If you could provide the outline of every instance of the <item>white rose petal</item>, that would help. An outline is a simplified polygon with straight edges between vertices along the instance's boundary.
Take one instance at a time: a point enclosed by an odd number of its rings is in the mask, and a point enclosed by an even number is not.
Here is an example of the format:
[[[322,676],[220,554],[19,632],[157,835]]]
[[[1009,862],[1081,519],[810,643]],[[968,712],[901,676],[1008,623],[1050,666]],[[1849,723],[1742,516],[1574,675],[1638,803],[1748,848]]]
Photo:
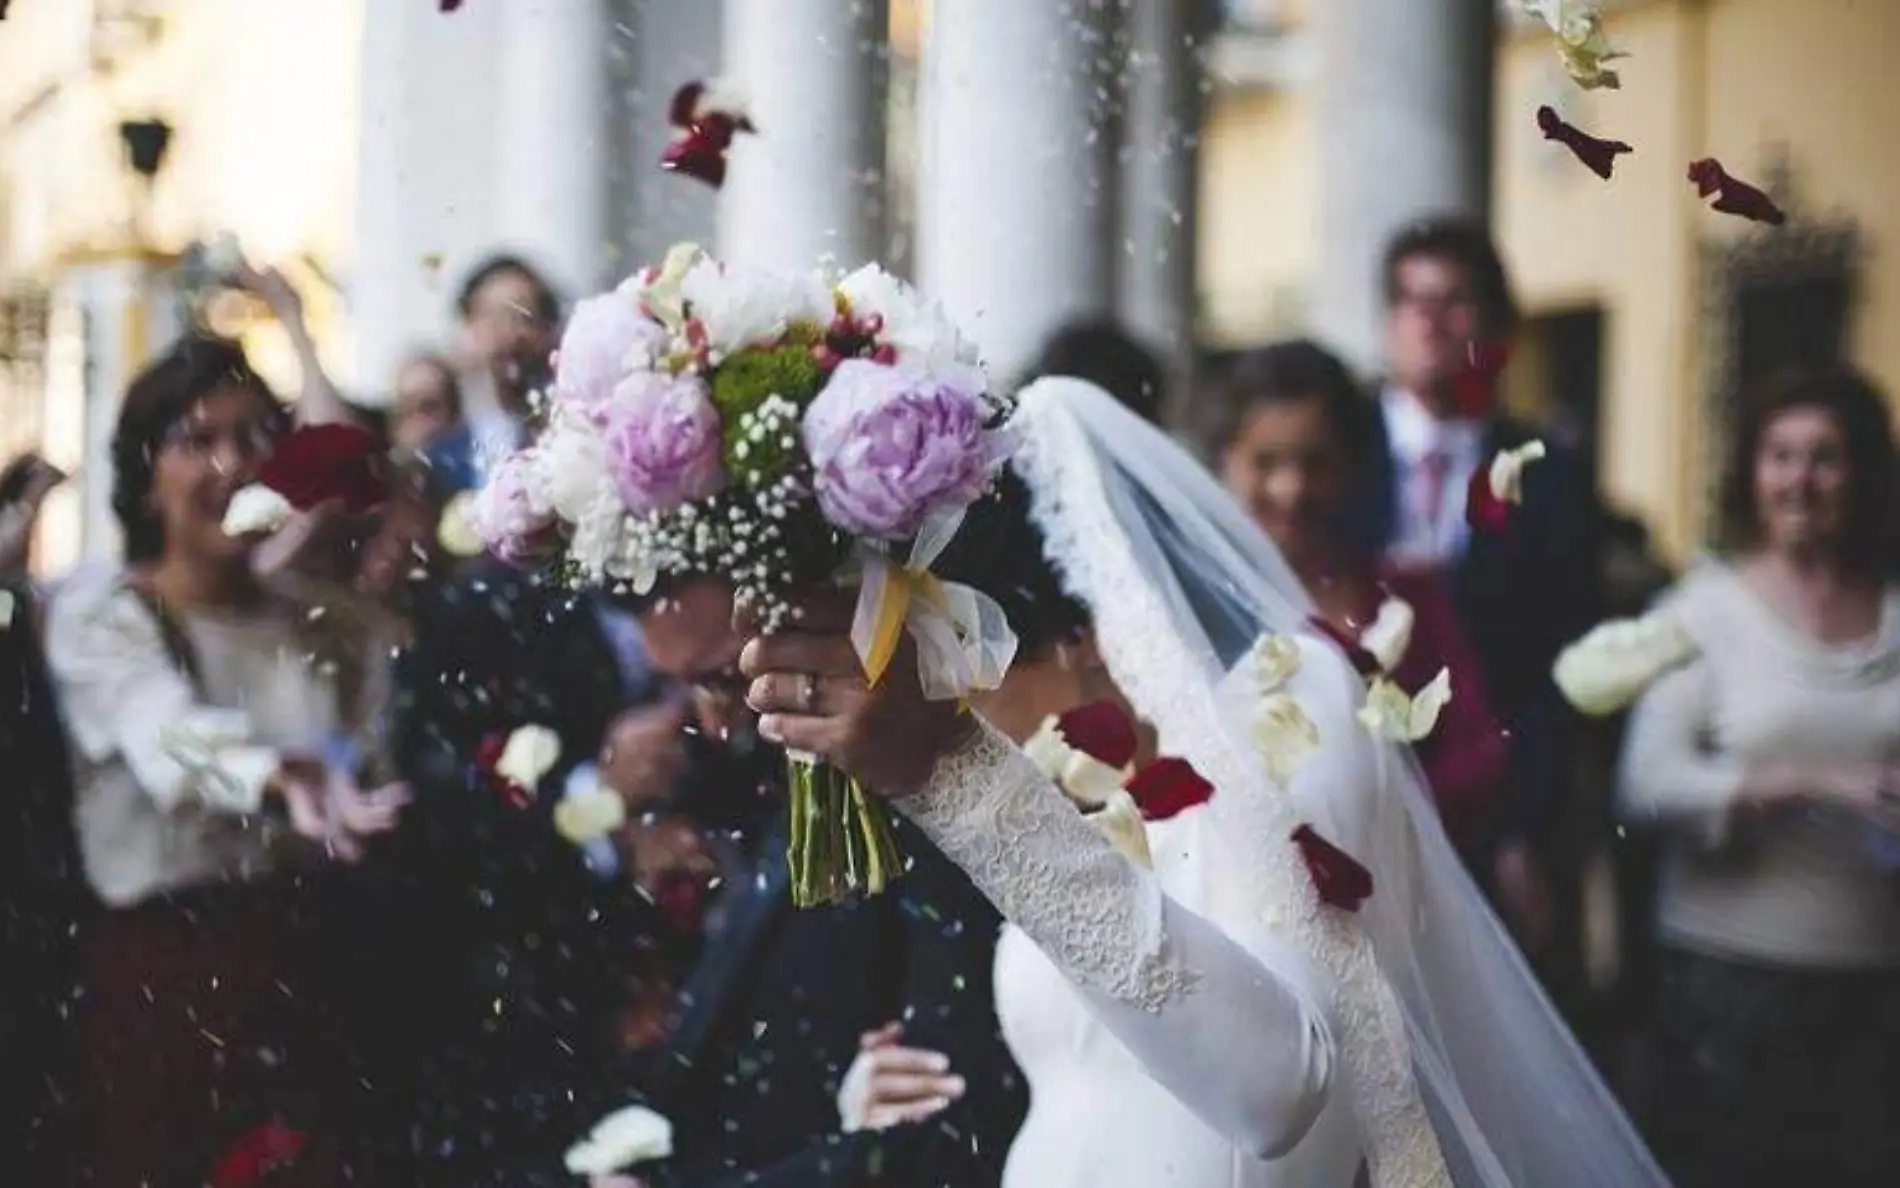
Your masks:
[[[0,590],[0,630],[5,630],[11,626],[16,612],[16,600],[11,591]]]
[[[1415,613],[1412,607],[1401,599],[1390,597],[1382,603],[1374,620],[1361,634],[1359,642],[1379,663],[1382,669],[1390,672],[1400,664],[1409,648],[1415,625]]]
[[[1264,693],[1270,693],[1283,688],[1300,669],[1301,657],[1299,644],[1293,637],[1284,635],[1268,635],[1257,641],[1252,651],[1252,659],[1256,672],[1258,689]]]
[[[1146,831],[1146,825],[1132,796],[1124,790],[1118,790],[1101,808],[1087,816],[1107,838],[1118,852],[1144,868],[1152,869],[1153,862]]]
[[[238,490],[229,501],[221,526],[225,535],[232,537],[274,532],[288,522],[296,510],[279,492],[260,484],[252,484]]]
[[[1695,643],[1668,612],[1657,611],[1636,619],[1613,621],[1600,625],[1561,653],[1553,668],[1553,679],[1567,700],[1582,713],[1600,717],[1621,711],[1664,674],[1693,660],[1699,652]]]
[[[445,506],[437,531],[438,543],[445,553],[452,557],[465,558],[476,556],[484,551],[484,543],[475,530],[470,514],[477,493],[473,491],[463,491],[452,497]]]
[[[1050,715],[1044,719],[1038,730],[1022,746],[1023,752],[1049,780],[1057,782],[1072,750],[1060,732],[1058,716]]]
[[[1123,792],[1124,774],[1069,744],[1060,731],[1059,720],[1053,716],[1046,719],[1035,735],[1025,742],[1022,749],[1042,773],[1073,799],[1087,806],[1101,806]]]
[[[564,1160],[567,1171],[574,1176],[608,1176],[642,1163],[669,1158],[673,1152],[673,1126],[664,1116],[642,1106],[629,1106],[613,1113],[597,1124],[586,1138],[569,1149]]]
[[[518,728],[509,737],[495,766],[496,774],[525,790],[533,791],[558,761],[562,750],[558,735],[550,728],[538,724]]]
[[[1430,734],[1451,697],[1449,669],[1441,669],[1436,678],[1416,695],[1410,697],[1398,686],[1382,676],[1374,679],[1357,717],[1375,735],[1401,742],[1414,743]]]
[[[1300,765],[1318,751],[1321,740],[1318,728],[1296,698],[1284,691],[1268,694],[1263,701],[1254,722],[1254,741],[1271,777],[1283,787],[1290,782]]]
[[[628,821],[625,803],[619,795],[605,786],[596,784],[592,789],[568,793],[554,808],[553,821],[557,833],[570,843],[581,846],[610,834]]]
[[[1522,476],[1529,463],[1543,459],[1548,452],[1543,442],[1534,440],[1515,448],[1500,451],[1492,460],[1488,476],[1491,491],[1499,501],[1511,504],[1521,504],[1523,499]]]

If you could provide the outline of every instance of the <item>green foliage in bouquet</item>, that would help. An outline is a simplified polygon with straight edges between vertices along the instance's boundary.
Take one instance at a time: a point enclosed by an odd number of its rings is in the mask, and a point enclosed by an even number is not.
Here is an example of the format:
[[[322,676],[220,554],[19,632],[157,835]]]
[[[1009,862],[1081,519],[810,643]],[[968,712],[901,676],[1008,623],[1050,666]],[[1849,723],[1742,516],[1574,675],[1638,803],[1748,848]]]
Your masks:
[[[723,427],[723,462],[728,474],[739,477],[746,487],[756,487],[782,473],[796,458],[796,429],[798,413],[816,397],[824,384],[824,371],[807,346],[790,345],[771,349],[747,351],[725,360],[713,374],[709,390]],[[789,417],[770,417],[766,404],[775,396],[792,404]]]

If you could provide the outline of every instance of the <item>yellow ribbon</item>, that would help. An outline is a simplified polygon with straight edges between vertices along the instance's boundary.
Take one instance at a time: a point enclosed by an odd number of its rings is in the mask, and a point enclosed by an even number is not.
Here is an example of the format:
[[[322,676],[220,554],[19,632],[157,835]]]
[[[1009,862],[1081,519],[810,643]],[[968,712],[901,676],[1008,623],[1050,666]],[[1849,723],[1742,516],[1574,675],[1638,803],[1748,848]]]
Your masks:
[[[966,700],[971,694],[999,686],[1018,644],[998,603],[970,586],[940,580],[919,564],[897,565],[881,552],[870,551],[863,557],[861,586],[851,635],[868,681],[874,688],[887,672],[906,629],[916,644],[920,679],[926,696],[939,700]]]

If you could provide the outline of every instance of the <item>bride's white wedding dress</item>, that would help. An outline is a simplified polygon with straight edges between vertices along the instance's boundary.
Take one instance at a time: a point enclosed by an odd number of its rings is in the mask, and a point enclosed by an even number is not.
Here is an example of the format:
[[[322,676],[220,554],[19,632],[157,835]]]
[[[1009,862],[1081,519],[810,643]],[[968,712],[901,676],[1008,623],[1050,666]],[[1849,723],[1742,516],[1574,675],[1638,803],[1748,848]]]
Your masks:
[[[1266,635],[1301,637],[1312,605],[1277,555],[1194,459],[1089,384],[1044,380],[1021,394],[1019,469],[1031,493],[1034,519],[1067,590],[1090,608],[1097,644],[1119,689],[1159,734],[1162,753],[1187,759],[1216,788],[1212,800],[1150,830],[1153,872],[1126,861],[1019,749],[986,728],[974,744],[942,761],[927,789],[899,805],[996,904],[1009,924],[995,959],[997,1010],[1031,1090],[1031,1112],[1007,1159],[1008,1188],[1352,1188],[1363,1164],[1372,1188],[1661,1188],[1666,1182],[1460,867],[1408,753],[1374,739],[1354,720],[1364,687],[1341,655],[1309,636],[1290,690],[1319,728],[1321,745],[1285,783],[1273,778],[1254,731],[1253,644]],[[1375,892],[1356,914],[1321,905],[1291,834],[1308,824],[1371,870]]]

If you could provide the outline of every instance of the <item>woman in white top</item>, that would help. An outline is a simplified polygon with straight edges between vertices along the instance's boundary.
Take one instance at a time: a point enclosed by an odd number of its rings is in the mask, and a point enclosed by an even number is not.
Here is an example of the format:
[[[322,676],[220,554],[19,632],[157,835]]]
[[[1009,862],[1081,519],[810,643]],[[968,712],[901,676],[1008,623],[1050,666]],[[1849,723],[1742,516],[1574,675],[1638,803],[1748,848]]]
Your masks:
[[[1353,720],[1366,691],[1344,656],[1304,627],[1314,608],[1267,541],[1190,455],[1090,384],[1052,378],[1026,388],[1013,426],[1022,444],[999,498],[979,503],[934,569],[940,577],[991,591],[1020,633],[1020,654],[1000,690],[979,699],[976,716],[922,698],[905,663],[868,691],[841,617],[818,608],[795,631],[751,641],[744,656],[764,734],[832,760],[890,798],[995,902],[1008,922],[995,962],[997,1013],[1031,1090],[1031,1110],[1008,1156],[1005,1184],[1018,1188],[1347,1188],[1363,1173],[1370,1185],[1588,1188],[1658,1185],[1663,1181],[1459,866],[1411,759]],[[1122,855],[1017,746],[1046,717],[1101,698],[1119,702],[1150,731],[1143,752],[1186,759],[1214,788],[1211,799],[1149,829],[1152,868]],[[1293,836],[1307,825],[1369,868],[1375,890],[1364,903],[1322,893]],[[1275,696],[1294,700],[1319,731],[1318,750],[1301,756],[1295,734],[1264,728]]]
[[[1635,709],[1623,762],[1623,802],[1628,815],[1664,828],[1672,844],[1659,900],[1663,974],[1652,1052],[1658,1152],[1682,1188],[1815,1183],[1850,1186],[1895,1183],[1900,1169],[1900,804],[1900,590],[1886,581],[1896,452],[1884,399],[1867,381],[1851,373],[1792,376],[1757,393],[1738,424],[1724,504],[1729,559],[1697,568],[1670,593],[1665,612],[1696,645],[1696,658],[1654,684]]]
[[[324,982],[329,960],[317,905],[296,872],[330,856],[354,858],[366,837],[392,827],[405,794],[399,786],[363,792],[338,760],[361,712],[359,680],[369,667],[356,639],[336,638],[310,608],[265,588],[252,571],[253,542],[223,534],[224,509],[287,424],[286,413],[235,344],[189,336],[133,381],[113,441],[115,511],[124,532],[126,568],[75,578],[51,603],[47,654],[75,751],[75,823],[86,877],[106,908],[83,943],[81,1040],[91,1067],[80,1095],[77,1137],[96,1183],[196,1188],[241,1137],[271,1123],[310,1136],[285,1183],[346,1183],[344,1148],[357,1132],[347,1047]]]

